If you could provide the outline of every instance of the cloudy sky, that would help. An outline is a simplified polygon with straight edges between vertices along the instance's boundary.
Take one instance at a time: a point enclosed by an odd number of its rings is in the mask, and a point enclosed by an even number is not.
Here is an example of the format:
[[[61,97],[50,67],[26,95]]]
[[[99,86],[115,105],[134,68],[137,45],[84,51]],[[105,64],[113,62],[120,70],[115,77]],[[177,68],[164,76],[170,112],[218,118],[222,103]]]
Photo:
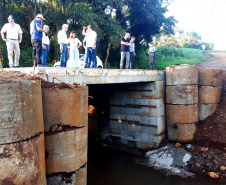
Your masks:
[[[174,2],[168,7],[169,11],[165,16],[174,16],[178,21],[178,27],[188,32],[194,31],[198,33],[202,38],[203,42],[213,42],[216,50],[226,50],[226,0],[174,0]]]

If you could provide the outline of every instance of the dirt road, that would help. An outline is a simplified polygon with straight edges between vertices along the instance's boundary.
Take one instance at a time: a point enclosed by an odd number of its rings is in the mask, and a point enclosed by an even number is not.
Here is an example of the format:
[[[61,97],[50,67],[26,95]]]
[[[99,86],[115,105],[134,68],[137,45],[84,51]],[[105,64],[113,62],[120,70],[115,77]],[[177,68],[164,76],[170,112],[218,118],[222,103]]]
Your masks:
[[[222,69],[226,69],[226,53],[211,53],[209,54],[204,54],[204,56],[207,60],[210,59],[211,59],[210,61],[201,63],[199,66],[201,66],[205,68],[213,68]]]

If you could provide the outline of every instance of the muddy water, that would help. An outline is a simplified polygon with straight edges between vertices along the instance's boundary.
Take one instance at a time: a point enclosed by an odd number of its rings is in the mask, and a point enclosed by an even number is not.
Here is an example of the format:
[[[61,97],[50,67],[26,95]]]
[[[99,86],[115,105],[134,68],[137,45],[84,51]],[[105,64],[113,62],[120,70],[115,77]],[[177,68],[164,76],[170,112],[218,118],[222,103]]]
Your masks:
[[[161,171],[157,171],[149,167],[143,166],[136,163],[135,160],[138,156],[125,152],[117,150],[104,147],[97,142],[96,142],[94,137],[90,133],[89,135],[88,160],[88,185],[216,185],[221,185],[226,184],[222,182],[210,179],[204,176],[198,176],[190,178],[183,179],[179,177],[173,176],[167,176],[163,173]]]

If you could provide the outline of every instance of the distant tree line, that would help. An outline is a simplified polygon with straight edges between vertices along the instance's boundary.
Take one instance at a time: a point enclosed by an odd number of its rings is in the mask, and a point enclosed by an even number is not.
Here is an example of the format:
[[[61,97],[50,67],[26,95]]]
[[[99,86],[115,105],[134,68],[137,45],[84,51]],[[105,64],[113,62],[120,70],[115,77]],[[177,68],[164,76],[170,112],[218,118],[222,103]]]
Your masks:
[[[21,50],[20,66],[32,66],[33,62],[31,57],[32,51],[30,40],[30,29],[29,25],[38,13],[42,13],[45,19],[44,24],[49,25],[50,29],[49,35],[50,37],[50,52],[48,60],[48,64],[59,60],[60,54],[59,46],[57,42],[57,34],[63,23],[69,23],[69,29],[68,34],[72,31],[74,31],[79,39],[83,41],[82,31],[82,27],[89,24],[93,25],[94,29],[97,33],[100,40],[100,46],[97,50],[97,54],[102,60],[106,68],[119,68],[120,54],[120,39],[127,32],[136,37],[136,47],[137,53],[141,51],[142,54],[147,54],[142,52],[145,49],[144,44],[152,40],[153,36],[161,33],[168,34],[173,33],[173,27],[176,21],[173,16],[166,18],[165,15],[168,6],[171,0],[89,0],[0,0],[0,28],[7,22],[8,15],[14,15],[16,23],[20,24],[23,31],[23,40],[20,46]],[[7,67],[8,63],[6,46],[4,41],[0,38],[0,56],[3,62],[4,67]],[[142,61],[135,65],[136,68],[141,68],[145,67]],[[138,55],[136,61],[141,61],[143,55]],[[84,50],[79,52],[83,54]]]

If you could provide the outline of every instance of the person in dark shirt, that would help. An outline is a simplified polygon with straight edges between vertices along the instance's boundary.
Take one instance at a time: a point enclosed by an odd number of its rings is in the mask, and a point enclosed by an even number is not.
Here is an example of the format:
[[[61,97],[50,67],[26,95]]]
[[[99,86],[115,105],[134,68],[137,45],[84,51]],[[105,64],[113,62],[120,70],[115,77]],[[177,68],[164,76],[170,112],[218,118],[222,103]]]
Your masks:
[[[130,35],[131,34],[127,33],[126,32],[125,37],[124,36],[121,40],[121,58],[120,65],[120,69],[123,69],[124,63],[124,58],[126,58],[126,69],[129,69],[130,52],[129,48],[130,44]]]

